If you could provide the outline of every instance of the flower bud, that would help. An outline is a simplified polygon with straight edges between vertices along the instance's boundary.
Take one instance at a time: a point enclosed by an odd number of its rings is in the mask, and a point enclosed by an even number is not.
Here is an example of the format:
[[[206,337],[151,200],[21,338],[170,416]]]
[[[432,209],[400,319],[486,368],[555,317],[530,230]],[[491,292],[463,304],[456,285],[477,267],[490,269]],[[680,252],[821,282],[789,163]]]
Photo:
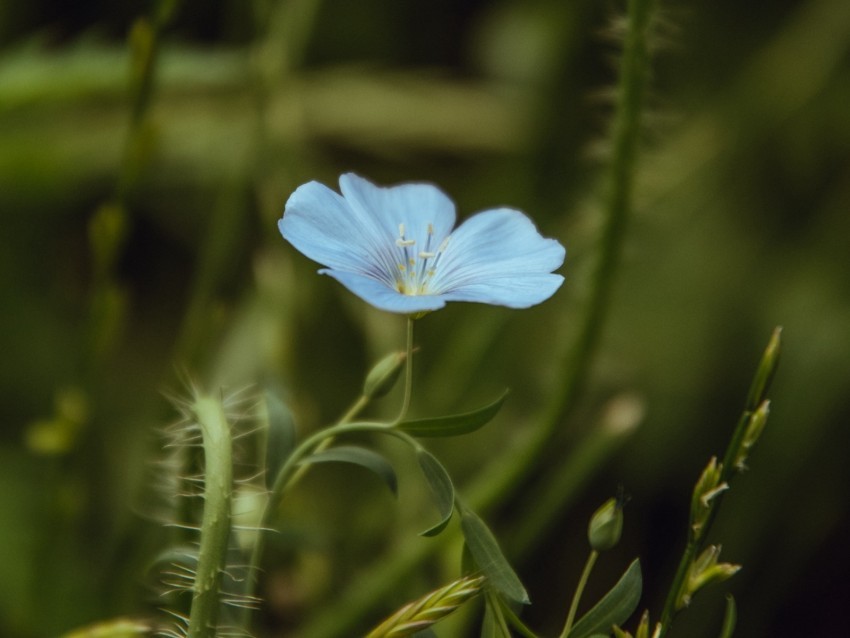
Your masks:
[[[623,524],[622,503],[619,499],[611,497],[593,514],[588,527],[588,538],[591,548],[596,551],[605,551],[615,546],[621,537]]]
[[[400,375],[407,356],[405,352],[396,352],[386,356],[373,367],[369,373],[364,383],[363,391],[363,395],[369,399],[380,398],[387,394],[393,387]]]
[[[728,483],[720,481],[723,465],[717,463],[716,457],[712,457],[696,484],[692,494],[690,518],[691,526],[694,534],[698,534],[708,518],[711,510],[711,501],[721,493],[729,488]]]
[[[677,610],[688,606],[693,596],[701,589],[710,584],[727,580],[741,569],[740,565],[728,563],[717,563],[721,549],[720,545],[710,545],[694,560],[689,569],[686,585],[681,593],[677,602]]]
[[[757,442],[764,429],[769,413],[770,402],[764,399],[758,407],[749,417],[743,438],[735,457],[734,466],[739,472],[746,470],[746,461],[751,450]]]
[[[781,327],[776,327],[773,332],[770,340],[763,354],[748,394],[746,405],[747,411],[754,411],[764,400],[767,392],[778,365],[781,346]]]

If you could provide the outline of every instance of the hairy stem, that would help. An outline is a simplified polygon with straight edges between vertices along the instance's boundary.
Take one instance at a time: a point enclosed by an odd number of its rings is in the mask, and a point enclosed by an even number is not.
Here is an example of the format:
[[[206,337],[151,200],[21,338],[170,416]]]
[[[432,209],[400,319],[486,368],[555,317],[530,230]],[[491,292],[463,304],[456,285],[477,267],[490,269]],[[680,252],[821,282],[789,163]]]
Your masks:
[[[205,459],[204,504],[197,572],[194,583],[187,638],[213,638],[216,634],[216,625],[219,606],[219,588],[226,557],[231,524],[232,466],[230,429],[220,400],[200,395],[195,401],[193,408],[202,432]]]

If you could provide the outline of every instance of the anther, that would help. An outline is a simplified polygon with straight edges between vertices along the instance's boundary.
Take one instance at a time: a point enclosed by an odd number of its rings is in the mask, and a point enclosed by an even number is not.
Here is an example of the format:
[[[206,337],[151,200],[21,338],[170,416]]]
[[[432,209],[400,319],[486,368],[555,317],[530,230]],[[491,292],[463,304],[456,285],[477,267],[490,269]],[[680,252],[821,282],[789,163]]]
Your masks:
[[[411,246],[415,244],[415,240],[405,240],[399,237],[396,241],[397,246],[402,247],[406,247]]]
[[[420,251],[418,254],[419,257],[423,259],[433,258],[436,254],[437,253],[432,252]]]

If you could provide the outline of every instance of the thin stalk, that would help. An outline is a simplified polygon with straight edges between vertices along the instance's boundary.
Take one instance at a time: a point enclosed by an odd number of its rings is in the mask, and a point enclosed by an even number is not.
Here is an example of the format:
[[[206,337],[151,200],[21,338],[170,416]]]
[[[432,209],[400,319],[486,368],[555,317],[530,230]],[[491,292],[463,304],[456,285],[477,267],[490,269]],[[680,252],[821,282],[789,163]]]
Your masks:
[[[597,550],[591,550],[589,555],[572,600],[568,615],[563,629],[559,638],[567,638],[573,625],[580,600],[588,580],[599,554]]]
[[[403,400],[400,412],[394,423],[400,423],[407,415],[411,403],[413,383],[413,361],[414,339],[414,325],[415,319],[411,316],[407,316],[406,345],[405,375]]]
[[[781,344],[781,328],[776,327],[760,361],[753,378],[744,409],[741,414],[726,449],[720,471],[719,484],[728,484],[739,469],[735,467],[735,462],[741,450],[747,431],[765,399],[778,364]],[[666,598],[660,621],[661,627],[659,638],[663,637],[670,630],[690,568],[699,552],[703,550],[710,530],[716,518],[724,494],[720,493],[709,501],[709,510],[704,523],[695,527],[692,520],[689,527],[687,544],[679,563]]]

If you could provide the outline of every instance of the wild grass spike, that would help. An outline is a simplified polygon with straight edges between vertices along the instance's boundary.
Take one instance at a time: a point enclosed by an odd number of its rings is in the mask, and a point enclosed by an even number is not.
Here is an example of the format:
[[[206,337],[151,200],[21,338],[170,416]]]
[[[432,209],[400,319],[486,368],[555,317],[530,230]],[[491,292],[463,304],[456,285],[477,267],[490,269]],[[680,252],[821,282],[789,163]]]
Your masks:
[[[412,635],[429,627],[454,611],[467,601],[480,593],[484,578],[480,576],[476,577],[467,576],[432,592],[416,601],[410,603],[400,609],[368,634],[366,638],[399,638]]]

